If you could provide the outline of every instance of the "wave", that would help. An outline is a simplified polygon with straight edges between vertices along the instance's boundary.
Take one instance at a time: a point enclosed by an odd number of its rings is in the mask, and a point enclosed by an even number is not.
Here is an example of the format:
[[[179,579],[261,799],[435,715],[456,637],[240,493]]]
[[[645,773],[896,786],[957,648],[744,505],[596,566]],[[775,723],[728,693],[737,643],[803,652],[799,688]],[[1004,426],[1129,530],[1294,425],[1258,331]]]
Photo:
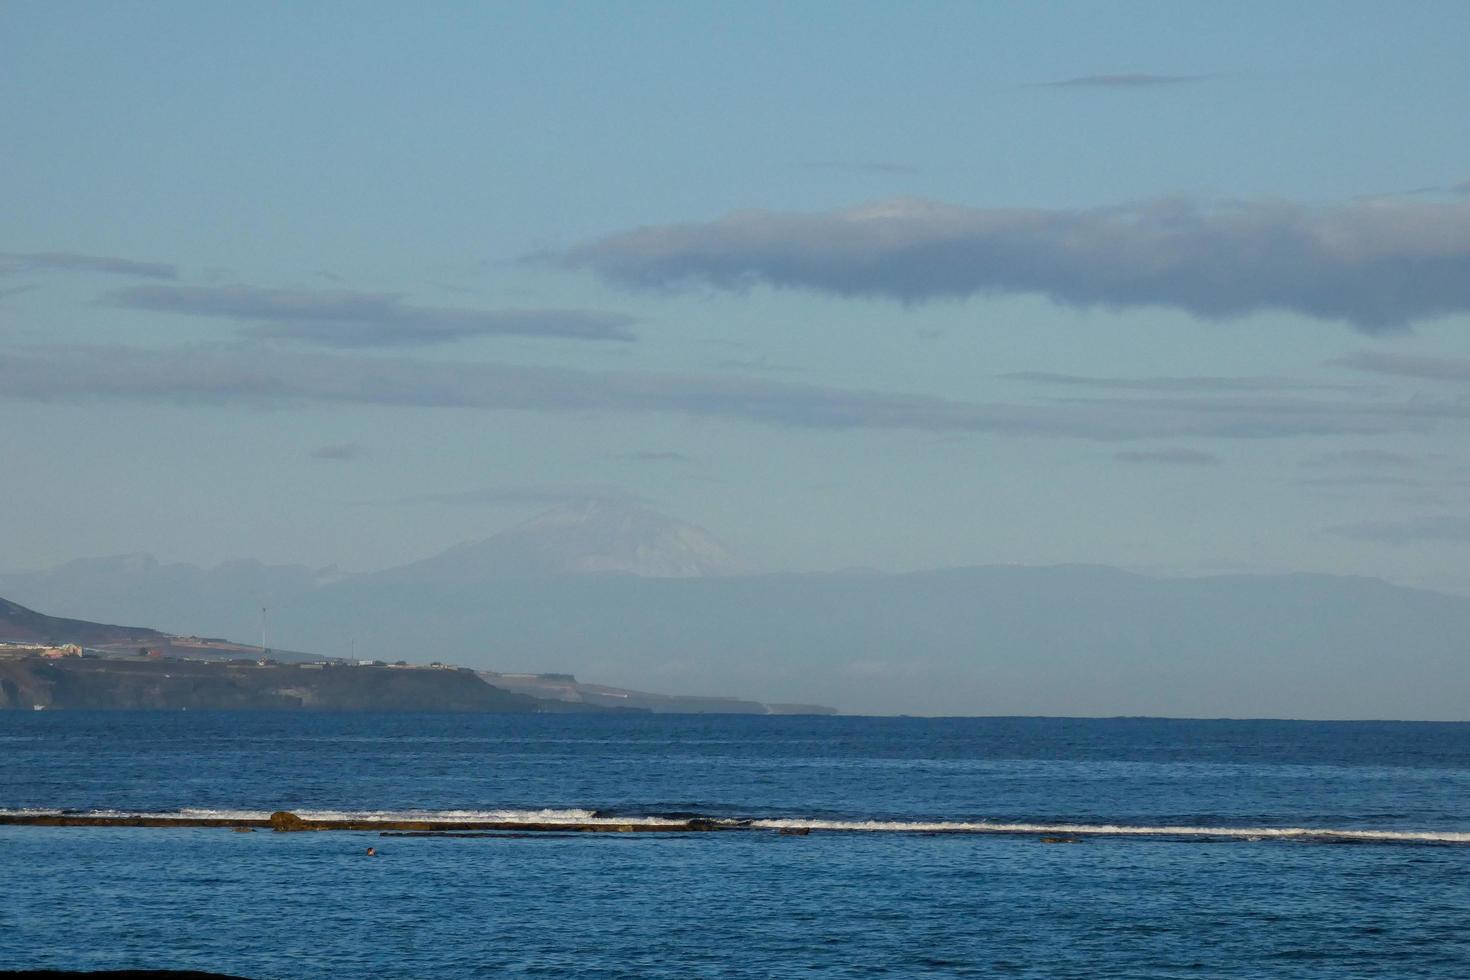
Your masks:
[[[1057,823],[1015,823],[944,821],[894,821],[806,820],[797,818],[751,820],[749,827],[770,829],[800,829],[857,832],[981,834],[1005,835],[1170,837],[1177,838],[1211,838],[1245,840],[1281,839],[1400,842],[1470,843],[1470,832],[1448,831],[1404,831],[1369,829],[1161,826],[1112,824]]]
[[[682,811],[667,811],[644,815],[632,812],[621,813],[577,808],[493,808],[489,809],[391,810],[302,809],[291,811],[307,820],[382,822],[409,821],[452,824],[483,823],[536,825],[605,826],[630,824],[685,828],[692,819],[728,829],[799,830],[850,833],[1021,835],[1068,837],[1141,837],[1234,840],[1292,840],[1330,842],[1470,844],[1470,831],[1365,829],[1349,828],[1157,825],[1085,823],[828,819],[795,817],[757,818],[708,817]],[[0,816],[34,817],[60,815],[105,818],[144,817],[181,820],[266,820],[271,814],[263,810],[191,808],[163,811],[112,809],[65,810],[50,808],[0,808]]]

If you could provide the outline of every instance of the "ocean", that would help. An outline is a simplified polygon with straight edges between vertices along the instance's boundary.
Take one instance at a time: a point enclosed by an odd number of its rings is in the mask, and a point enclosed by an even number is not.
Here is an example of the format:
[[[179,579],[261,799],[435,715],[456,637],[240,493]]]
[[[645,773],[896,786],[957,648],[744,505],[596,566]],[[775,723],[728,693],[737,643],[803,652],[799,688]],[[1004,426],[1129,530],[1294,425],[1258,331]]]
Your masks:
[[[708,818],[729,827],[714,833],[513,833],[474,837],[383,837],[374,832],[234,833],[224,829],[0,826],[0,969],[202,969],[251,977],[857,977],[884,976],[1252,978],[1470,977],[1470,724],[1123,719],[75,712],[0,712],[0,811],[262,816],[280,808],[301,814],[586,822]]]

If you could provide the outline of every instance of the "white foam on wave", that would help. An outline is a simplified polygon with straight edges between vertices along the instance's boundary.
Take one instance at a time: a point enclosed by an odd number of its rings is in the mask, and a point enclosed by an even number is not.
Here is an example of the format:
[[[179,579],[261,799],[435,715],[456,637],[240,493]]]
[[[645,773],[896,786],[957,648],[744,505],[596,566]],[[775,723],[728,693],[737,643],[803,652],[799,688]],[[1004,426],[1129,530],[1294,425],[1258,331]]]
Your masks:
[[[810,820],[795,818],[753,820],[749,826],[768,829],[802,829],[859,832],[1117,836],[1198,837],[1233,839],[1291,839],[1470,843],[1470,832],[1446,831],[1404,831],[1371,829],[1162,826],[1056,823],[1008,823],[944,821],[876,821]]]

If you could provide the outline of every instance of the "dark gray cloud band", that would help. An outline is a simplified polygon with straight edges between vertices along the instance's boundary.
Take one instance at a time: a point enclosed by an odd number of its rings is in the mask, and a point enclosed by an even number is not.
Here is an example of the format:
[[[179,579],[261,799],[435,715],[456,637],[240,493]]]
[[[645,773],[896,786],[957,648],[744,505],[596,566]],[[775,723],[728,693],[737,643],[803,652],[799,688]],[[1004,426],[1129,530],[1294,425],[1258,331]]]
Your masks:
[[[632,317],[610,312],[550,309],[483,310],[418,306],[404,302],[400,294],[335,290],[274,289],[241,285],[213,286],[140,286],[110,292],[103,301],[110,306],[186,315],[250,321],[257,324],[243,332],[250,336],[301,341],[337,348],[360,348],[426,346],[480,336],[511,335],[587,340],[629,340]]]
[[[444,407],[560,413],[654,413],[747,421],[794,428],[835,430],[882,429],[1070,437],[1099,440],[1216,438],[1270,438],[1309,435],[1362,435],[1427,431],[1440,424],[1470,419],[1470,407],[1456,403],[1319,400],[1271,397],[1080,399],[1035,404],[965,401],[889,392],[837,388],[745,377],[582,370],[482,362],[466,363],[355,355],[205,348],[158,350],[119,347],[57,348],[0,352],[0,397],[45,402],[83,402],[103,399],[193,405],[246,405],[363,404],[425,408]]]
[[[1281,201],[1226,202],[1212,207],[1177,198],[1125,206],[1074,210],[981,209],[903,198],[866,207],[819,213],[743,211],[709,222],[646,227],[606,237],[551,258],[564,267],[592,269],[613,282],[640,288],[671,288],[701,284],[734,291],[760,284],[854,297],[880,297],[911,303],[1002,293],[1035,293],[1077,307],[1173,307],[1205,318],[1225,318],[1275,310],[1346,322],[1366,332],[1388,331],[1433,316],[1470,312],[1470,202],[1363,201],[1317,206]]]

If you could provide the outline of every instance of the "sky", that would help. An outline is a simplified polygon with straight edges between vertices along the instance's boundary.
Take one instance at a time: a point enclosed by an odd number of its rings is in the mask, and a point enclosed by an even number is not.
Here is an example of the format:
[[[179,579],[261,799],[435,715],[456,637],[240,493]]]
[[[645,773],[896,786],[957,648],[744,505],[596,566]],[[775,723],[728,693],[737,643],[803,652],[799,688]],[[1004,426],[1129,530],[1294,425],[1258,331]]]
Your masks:
[[[204,565],[240,558],[367,571],[419,559],[575,498],[627,498],[708,529],[759,570],[914,569],[989,563],[1098,563],[1162,575],[1296,571],[1338,572],[1470,595],[1470,127],[1464,122],[1470,7],[1462,3],[913,3],[691,4],[47,3],[0,4],[0,571],[133,551]]]

